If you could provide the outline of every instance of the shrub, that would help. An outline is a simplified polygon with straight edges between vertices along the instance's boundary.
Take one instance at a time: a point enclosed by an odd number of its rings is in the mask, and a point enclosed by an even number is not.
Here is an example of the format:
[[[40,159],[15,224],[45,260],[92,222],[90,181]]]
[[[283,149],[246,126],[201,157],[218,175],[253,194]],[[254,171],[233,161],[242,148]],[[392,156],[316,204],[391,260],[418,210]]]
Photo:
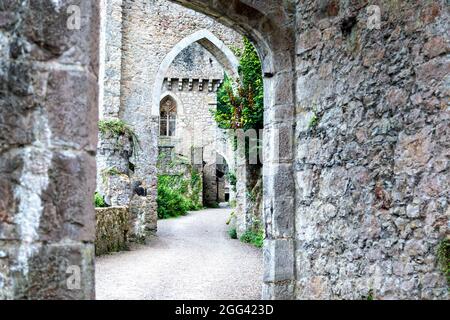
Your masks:
[[[258,230],[256,231],[252,230],[248,230],[242,235],[240,239],[242,242],[251,244],[257,247],[257,248],[261,248],[263,247],[264,235],[264,231],[262,230]]]
[[[186,215],[190,205],[188,201],[178,192],[163,184],[158,186],[158,195],[157,202],[158,208],[157,210],[159,219],[165,219],[177,217]]]
[[[164,219],[182,216],[187,214],[188,211],[194,211],[202,209],[202,206],[200,201],[200,197],[202,190],[202,182],[200,174],[194,168],[191,172],[191,180],[184,179],[182,176],[160,175],[158,178],[158,196],[157,200],[158,208],[158,215],[159,219]]]
[[[233,85],[233,80],[226,76],[223,84],[219,89],[217,94],[218,102],[216,110],[212,110],[213,115],[220,128],[225,129],[258,129],[263,128],[264,98],[261,62],[255,48],[247,38],[244,38],[244,49],[240,57],[239,71],[242,79],[235,79],[239,82],[236,89]]]
[[[95,192],[94,197],[94,204],[96,208],[103,208],[108,207],[108,206],[105,201],[103,197],[97,192]]]
[[[236,228],[232,228],[228,230],[228,233],[231,239],[238,239],[237,231]]]

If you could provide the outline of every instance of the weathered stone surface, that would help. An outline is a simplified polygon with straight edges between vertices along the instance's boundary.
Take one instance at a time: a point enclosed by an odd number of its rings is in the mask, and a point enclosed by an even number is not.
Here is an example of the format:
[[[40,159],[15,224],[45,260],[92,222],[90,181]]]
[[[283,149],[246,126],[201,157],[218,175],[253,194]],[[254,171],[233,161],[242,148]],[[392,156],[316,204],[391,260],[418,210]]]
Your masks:
[[[94,214],[92,199],[95,183],[95,167],[94,156],[96,144],[97,109],[98,29],[99,18],[97,2],[75,1],[49,1],[33,2],[3,1],[0,7],[0,126],[1,130],[0,147],[1,204],[0,208],[0,299],[94,299],[94,270],[93,266]],[[73,4],[78,5],[83,13],[80,30],[68,30],[66,9]],[[81,271],[77,290],[70,289],[66,282],[70,277],[69,272],[71,267]]]
[[[297,83],[296,174],[296,297],[300,299],[363,299],[371,292],[375,299],[447,299],[445,278],[436,265],[436,247],[448,232],[448,183],[447,138],[449,127],[448,112],[444,102],[448,100],[448,35],[445,31],[449,15],[443,13],[443,3],[432,3],[379,1],[381,15],[381,29],[368,29],[368,4],[340,3],[339,9],[331,18],[317,8],[318,1],[302,1],[297,8],[297,34],[298,44],[306,43],[304,36],[324,27],[321,40],[316,31],[307,50],[297,50]],[[326,17],[319,21],[315,20],[316,16]],[[313,114],[317,123],[310,122]],[[435,130],[445,127],[438,135]],[[332,67],[324,67],[331,61]],[[332,1],[320,1],[325,4]]]
[[[97,256],[106,254],[108,253],[121,251],[127,248],[130,229],[130,219],[128,207],[111,207],[107,208],[96,208],[96,230],[95,249],[95,253]]]

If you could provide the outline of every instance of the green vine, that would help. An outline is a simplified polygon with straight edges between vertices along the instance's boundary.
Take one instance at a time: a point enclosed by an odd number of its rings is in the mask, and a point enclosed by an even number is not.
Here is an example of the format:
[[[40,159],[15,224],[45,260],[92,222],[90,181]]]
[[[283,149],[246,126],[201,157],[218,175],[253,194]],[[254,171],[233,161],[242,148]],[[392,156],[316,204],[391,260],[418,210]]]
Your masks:
[[[232,79],[225,75],[224,83],[219,89],[217,94],[218,100],[217,109],[211,111],[215,120],[221,129],[259,129],[263,128],[264,100],[264,94],[262,72],[261,62],[255,48],[247,38],[244,38],[244,48],[242,53],[241,51],[239,70],[241,78],[238,84],[234,85]]]
[[[450,239],[446,238],[440,242],[437,252],[437,258],[439,266],[442,272],[443,272],[447,279],[448,284],[450,284]]]
[[[232,172],[228,172],[227,176],[228,180],[229,181],[231,186],[232,186],[234,192],[238,191],[237,190],[237,179],[236,174]]]

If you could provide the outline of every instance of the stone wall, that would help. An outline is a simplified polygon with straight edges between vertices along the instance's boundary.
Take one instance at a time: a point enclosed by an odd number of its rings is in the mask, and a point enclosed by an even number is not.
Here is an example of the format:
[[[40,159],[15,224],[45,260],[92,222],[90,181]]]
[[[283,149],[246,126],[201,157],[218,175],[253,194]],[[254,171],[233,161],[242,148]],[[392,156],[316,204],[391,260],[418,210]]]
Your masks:
[[[443,1],[299,1],[297,9],[297,97],[295,145],[296,197],[296,299],[361,299],[372,293],[375,299],[445,299],[449,296],[446,278],[437,266],[436,253],[440,241],[448,235],[449,197],[449,74],[450,68],[448,27],[449,23],[448,5]],[[380,6],[381,28],[371,28],[377,20],[377,7],[369,9],[369,4]]]
[[[180,53],[174,60],[166,74],[166,78],[196,79],[223,79],[224,69],[213,55],[200,44],[196,42],[191,45],[182,51]],[[238,35],[236,35],[236,40],[239,40]],[[234,46],[240,46],[237,42]],[[230,32],[234,33],[235,32],[230,29]]]
[[[122,77],[121,71],[122,69],[122,25],[123,21],[122,12],[122,0],[100,0],[102,7],[102,24],[100,48],[100,54],[101,62],[100,75],[103,79],[100,83],[100,118],[119,117],[121,81]]]
[[[200,91],[197,85],[190,90],[186,83],[183,88],[173,88],[169,93],[179,101],[177,116],[176,137],[171,139],[175,146],[174,152],[186,156],[192,163],[192,148],[202,150],[203,167],[204,195],[205,205],[214,205],[217,201],[217,193],[216,160],[217,156],[216,147],[216,124],[211,114],[210,110],[215,110],[217,102],[217,95],[216,90],[218,83],[215,84],[214,90],[210,90],[206,81],[206,87]]]
[[[95,249],[95,253],[97,256],[120,251],[127,249],[128,245],[130,228],[130,216],[128,207],[111,207],[107,208],[96,208],[96,230]]]
[[[57,1],[15,1],[8,0],[0,2],[0,222],[0,299],[94,299],[94,254],[95,220],[92,199],[95,186],[95,156],[97,140],[96,125],[98,117],[97,101],[98,47],[99,13],[96,1],[67,0]],[[80,10],[80,28],[71,28],[75,25],[68,20],[74,13],[69,10],[71,5],[77,5]],[[76,272],[80,278],[78,284],[71,281]]]

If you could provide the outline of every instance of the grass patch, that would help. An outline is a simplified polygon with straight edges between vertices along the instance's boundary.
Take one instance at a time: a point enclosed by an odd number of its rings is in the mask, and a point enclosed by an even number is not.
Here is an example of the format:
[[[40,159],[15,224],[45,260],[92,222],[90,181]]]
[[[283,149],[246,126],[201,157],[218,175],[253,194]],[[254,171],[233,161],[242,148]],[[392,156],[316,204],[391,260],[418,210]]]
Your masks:
[[[245,243],[251,244],[258,248],[262,248],[263,247],[264,235],[264,231],[262,230],[258,230],[256,231],[252,230],[248,230],[241,236],[240,240]]]

